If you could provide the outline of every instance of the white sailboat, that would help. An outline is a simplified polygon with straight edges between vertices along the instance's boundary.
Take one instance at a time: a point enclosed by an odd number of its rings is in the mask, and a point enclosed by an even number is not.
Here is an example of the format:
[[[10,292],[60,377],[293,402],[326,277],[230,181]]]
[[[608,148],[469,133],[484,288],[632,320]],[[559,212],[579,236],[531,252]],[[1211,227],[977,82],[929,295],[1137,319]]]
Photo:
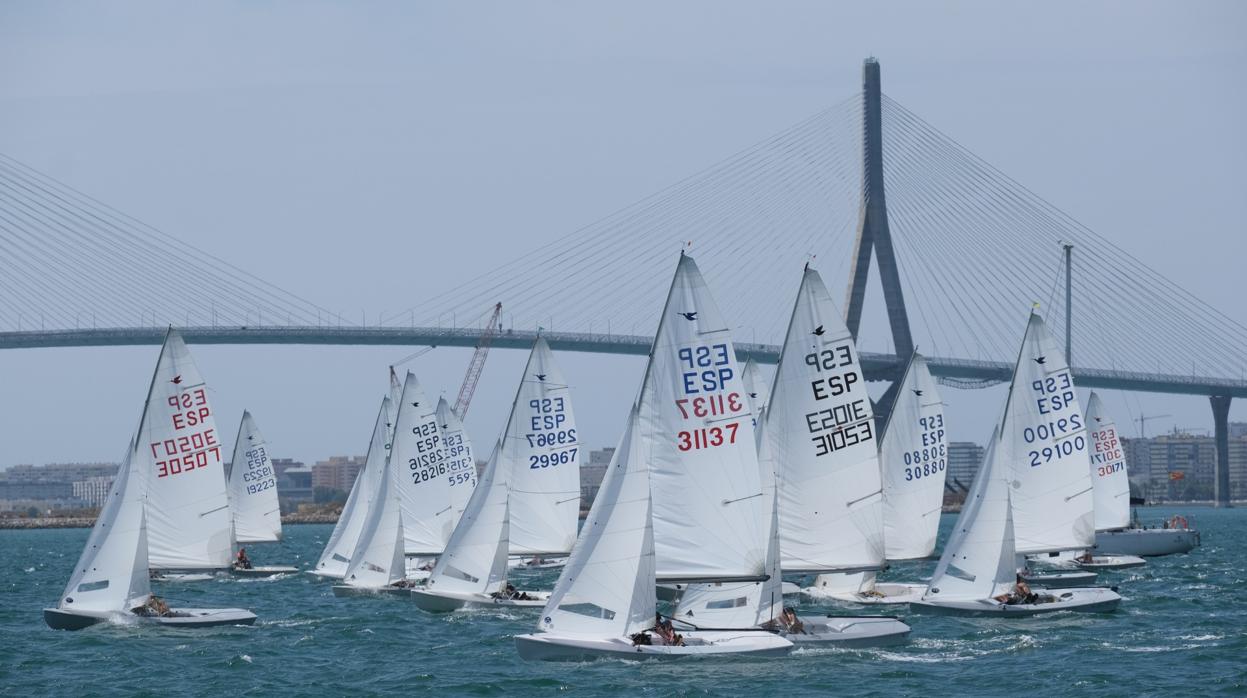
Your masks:
[[[263,437],[249,411],[244,411],[236,439],[230,470],[227,476],[227,493],[233,520],[233,537],[236,544],[274,542],[282,540],[282,527],[276,477]],[[298,572],[297,567],[282,565],[257,566],[240,560],[246,551],[240,547],[241,556],[236,556],[232,571],[236,576],[261,577]]]
[[[538,569],[563,566],[576,538],[580,505],[580,467],[583,455],[577,436],[577,429],[569,387],[544,338],[538,337],[530,354],[501,446],[506,453],[505,461],[514,469],[510,502],[510,550],[512,567]]]
[[[783,586],[779,559],[778,512],[775,487],[775,462],[770,453],[770,441],[766,435],[768,420],[764,417],[760,426],[759,460],[764,476],[771,484],[767,486],[766,496],[771,503],[770,543],[767,555],[768,580],[761,582],[745,582],[705,584],[691,584],[684,590],[672,615],[680,628],[703,630],[753,628],[772,630],[799,646],[804,645],[831,644],[842,647],[877,647],[905,643],[910,632],[909,626],[895,618],[883,616],[858,616],[828,615],[795,617],[795,611],[788,610],[801,625],[785,622],[783,600]]]
[[[915,352],[906,368],[881,442],[880,457],[883,485],[883,525],[886,559],[890,561],[927,559],[934,551],[942,507],[947,468],[947,439],[944,421],[944,406],[936,382],[930,373],[924,357]],[[876,582],[876,572],[820,575],[807,593],[863,604],[901,604],[920,599],[927,587],[926,583]]]
[[[509,536],[509,495],[513,464],[507,463],[501,443],[496,445],[458,525],[453,533],[444,553],[440,556],[424,588],[411,589],[412,599],[421,610],[433,612],[447,612],[470,606],[544,606],[546,595],[523,594],[521,598],[513,598],[505,593]]]
[[[515,636],[519,656],[527,660],[556,660],[575,661],[607,657],[630,659],[673,658],[716,654],[782,656],[792,650],[792,643],[774,634],[751,631],[700,631],[685,633],[682,644],[667,644],[655,630],[656,568],[650,477],[644,455],[647,451],[638,408],[634,407],[585,524],[538,624],[538,632]]]
[[[1001,601],[1002,594],[1011,593],[1016,582],[1016,555],[1077,549],[1093,534],[1090,482],[1088,474],[1086,430],[1070,371],[1040,317],[1032,312],[1016,364],[1002,420],[930,584],[922,599],[910,605],[929,612],[1017,615],[1031,615],[1061,610],[1104,611],[1114,609],[1121,598],[1109,589],[1065,588],[1056,595],[1037,595],[1032,599]]]
[[[1182,520],[1179,526],[1151,528],[1140,527],[1131,520],[1129,504],[1129,483],[1124,452],[1113,421],[1104,409],[1098,396],[1093,392],[1089,398],[1087,412],[1093,447],[1091,454],[1091,476],[1095,486],[1096,533],[1093,549],[1095,556],[1156,556],[1188,552],[1200,544],[1199,532],[1189,528]]]
[[[55,629],[80,629],[111,618],[136,619],[161,625],[194,626],[255,623],[255,614],[242,609],[191,609],[171,610],[152,600],[148,573],[154,548],[149,523],[155,517],[165,525],[185,517],[183,512],[170,510],[171,494],[183,495],[182,488],[156,486],[163,481],[182,477],[192,483],[199,482],[209,491],[203,500],[181,496],[187,507],[209,521],[201,529],[194,520],[187,523],[189,530],[180,539],[164,527],[158,540],[163,558],[179,565],[191,566],[228,558],[228,510],[210,509],[217,479],[224,493],[224,481],[220,469],[220,448],[202,380],[179,333],[169,329],[148,392],[136,437],[132,439],[110,492],[57,608],[44,610],[45,621]],[[222,541],[216,528],[217,518],[226,521],[225,554],[220,555]],[[168,546],[179,539],[188,546],[180,555],[171,555]],[[159,507],[153,506],[152,491],[160,492]]]
[[[379,481],[376,494],[372,502],[341,584],[333,585],[334,596],[349,596],[386,593],[405,595],[407,591],[404,564],[404,534],[398,480],[406,474],[400,473],[393,458],[388,458]],[[379,416],[372,444],[384,443],[384,426]],[[382,414],[388,413],[390,407],[388,396],[383,403]],[[401,424],[404,410],[399,409],[398,418]]]
[[[434,557],[442,553],[462,513],[462,505],[455,507],[455,501],[466,503],[467,496],[455,494],[460,491],[469,496],[473,483],[448,478],[449,454],[438,419],[437,402],[429,399],[413,373],[408,372],[405,377],[390,456],[391,468],[397,478],[395,483],[401,504],[405,554],[414,557]]]
[[[358,544],[366,520],[387,468],[388,457],[395,419],[396,402],[383,398],[371,435],[364,467],[359,472],[328,542],[312,574],[331,579],[343,579],[350,563],[350,557]]]
[[[688,631],[680,642],[658,630],[650,618],[656,607],[655,582],[743,583],[767,581],[772,512],[757,457],[751,413],[729,331],[693,259],[682,253],[662,314],[639,395],[605,481],[539,624],[539,633],[515,638],[520,655],[529,659],[573,659],[609,656],[642,658],[718,654],[785,654],[793,644],[774,634],[758,630]]]
[[[752,357],[745,362],[742,376],[747,395],[754,415],[762,415],[769,401],[769,386],[758,363]],[[755,418],[755,428],[758,422]]]
[[[232,552],[232,525],[222,458],[223,445],[205,383],[178,331],[168,330],[149,392],[149,397],[139,429],[135,466],[145,477],[149,566],[157,578],[186,581],[210,578],[211,572],[229,569]]]

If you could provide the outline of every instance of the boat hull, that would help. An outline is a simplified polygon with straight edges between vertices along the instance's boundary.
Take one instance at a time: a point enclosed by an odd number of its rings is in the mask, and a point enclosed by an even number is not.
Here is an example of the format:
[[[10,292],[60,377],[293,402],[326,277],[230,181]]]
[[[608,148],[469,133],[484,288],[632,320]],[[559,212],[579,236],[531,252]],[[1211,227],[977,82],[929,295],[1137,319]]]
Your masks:
[[[1095,572],[1085,571],[1071,571],[1069,572],[1039,573],[1032,574],[1023,572],[1022,578],[1027,584],[1037,588],[1054,589],[1081,587],[1094,583],[1097,576]]]
[[[389,595],[396,596],[407,596],[410,591],[409,587],[396,587],[392,586],[382,587],[365,587],[342,584],[335,584],[332,588],[335,597],[345,598],[356,597],[385,596]]]
[[[803,594],[815,598],[828,598],[841,601],[866,605],[890,605],[905,604],[920,600],[927,589],[927,585],[919,583],[878,583],[874,585],[873,594],[869,592],[844,590],[827,590],[817,587],[809,587],[801,590]]]
[[[51,628],[59,630],[79,630],[117,617],[145,624],[169,627],[187,627],[196,628],[229,625],[253,625],[256,620],[255,614],[244,609],[172,609],[179,615],[163,617],[142,616],[126,613],[101,613],[44,608],[44,620]]]
[[[910,604],[910,610],[926,614],[945,615],[1013,617],[1024,617],[1066,611],[1104,613],[1115,611],[1122,598],[1115,592],[1105,588],[1071,588],[1062,590],[1055,594],[1056,600],[1046,603],[1007,605],[992,600],[942,601],[919,601]]]
[[[1079,568],[1086,570],[1118,570],[1139,567],[1146,565],[1146,561],[1141,557],[1130,555],[1095,555],[1089,563],[1080,561],[1076,563]]]
[[[250,568],[234,568],[230,571],[234,576],[243,577],[269,577],[284,574],[291,574],[299,572],[298,568],[291,566],[254,566]]]
[[[1097,533],[1093,550],[1098,553],[1128,555],[1147,557],[1186,553],[1201,544],[1198,530],[1182,529],[1125,529],[1127,530],[1101,532]]]
[[[151,577],[151,581],[176,583],[209,581],[215,578],[215,574],[211,572],[154,572]]]
[[[567,556],[559,558],[549,559],[539,563],[532,563],[530,558],[512,558],[508,560],[508,568],[512,570],[535,570],[556,569],[565,567],[568,560]]]
[[[515,636],[516,647],[522,659],[532,661],[581,661],[607,658],[639,660],[724,656],[733,657],[771,657],[787,655],[794,647],[792,642],[775,634],[763,631],[690,631],[682,633],[687,643],[683,646],[645,645],[636,646],[627,638],[597,638],[589,636],[563,635],[552,633],[540,633]]]
[[[448,613],[464,608],[503,607],[528,608],[544,608],[549,596],[549,592],[524,592],[534,598],[527,600],[494,598],[487,594],[459,594],[430,591],[426,589],[412,589],[408,592],[419,609],[433,613]]]
[[[896,618],[884,616],[849,617],[845,616],[798,616],[804,627],[804,634],[783,633],[784,637],[798,646],[825,644],[851,648],[892,646],[907,643],[911,630],[910,626]]]

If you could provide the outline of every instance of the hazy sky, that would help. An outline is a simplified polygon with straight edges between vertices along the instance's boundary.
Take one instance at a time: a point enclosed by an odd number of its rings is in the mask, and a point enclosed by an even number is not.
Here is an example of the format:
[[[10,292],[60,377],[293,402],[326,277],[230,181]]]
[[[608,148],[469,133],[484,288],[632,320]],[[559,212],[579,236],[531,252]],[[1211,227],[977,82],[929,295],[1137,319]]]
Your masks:
[[[1241,167],[1247,156],[1247,4],[1239,2],[978,3],[672,2],[326,3],[322,2],[116,3],[9,2],[0,3],[0,151],[323,306],[353,317],[393,311],[642,198],[859,90],[861,59],[879,57],[887,93],[991,163],[1242,323],[1247,209]],[[411,352],[405,348],[192,346],[213,393],[222,430],[232,435],[243,407],[251,408],[276,453],[308,460],[365,449],[389,363]],[[136,424],[157,347],[0,351],[0,464],[118,458]],[[586,445],[614,445],[640,377],[641,358],[562,355]],[[525,357],[519,351],[494,351],[466,424],[482,450],[500,430]],[[1107,403],[1128,435],[1130,414],[1171,413],[1148,430],[1212,426],[1206,398],[1108,394]],[[985,440],[1004,393],[998,389],[946,392],[953,438]],[[411,364],[434,393],[456,394],[470,351],[440,348]],[[1247,404],[1239,400],[1231,418],[1247,420]]]

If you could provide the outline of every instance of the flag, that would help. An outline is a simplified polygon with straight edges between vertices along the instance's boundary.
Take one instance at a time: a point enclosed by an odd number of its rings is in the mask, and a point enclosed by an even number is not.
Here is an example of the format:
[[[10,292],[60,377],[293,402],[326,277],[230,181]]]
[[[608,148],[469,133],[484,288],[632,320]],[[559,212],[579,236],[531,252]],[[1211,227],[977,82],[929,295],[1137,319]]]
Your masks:
[[[1169,480],[1174,481],[1183,480],[1185,477],[1185,473],[1178,471],[1169,471]]]

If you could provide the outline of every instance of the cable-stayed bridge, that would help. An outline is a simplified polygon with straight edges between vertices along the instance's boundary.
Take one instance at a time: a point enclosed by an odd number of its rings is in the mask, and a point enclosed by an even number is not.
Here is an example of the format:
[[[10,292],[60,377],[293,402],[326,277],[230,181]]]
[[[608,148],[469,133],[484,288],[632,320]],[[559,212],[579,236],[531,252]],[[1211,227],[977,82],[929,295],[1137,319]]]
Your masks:
[[[879,65],[871,59],[864,67],[863,91],[656,194],[450,288],[431,293],[415,286],[411,309],[359,324],[145,224],[14,160],[0,156],[0,348],[156,344],[169,324],[183,328],[188,341],[204,343],[369,344],[472,346],[484,329],[467,321],[501,300],[507,313],[495,346],[528,347],[539,326],[557,349],[643,355],[680,248],[687,242],[735,328],[739,352],[773,362],[788,316],[801,265],[811,260],[831,286],[846,288],[846,318],[858,337],[869,377],[891,379],[916,345],[931,358],[932,371],[953,386],[975,387],[1008,380],[1028,310],[1038,301],[1053,331],[1067,340],[1076,378],[1082,386],[1210,396],[1219,446],[1218,497],[1228,497],[1227,415],[1231,397],[1247,397],[1247,329],[997,170],[880,90]],[[872,314],[866,303],[872,259],[884,303]],[[201,291],[189,296],[169,292],[193,268]],[[1071,266],[1061,255],[1071,248]]]

